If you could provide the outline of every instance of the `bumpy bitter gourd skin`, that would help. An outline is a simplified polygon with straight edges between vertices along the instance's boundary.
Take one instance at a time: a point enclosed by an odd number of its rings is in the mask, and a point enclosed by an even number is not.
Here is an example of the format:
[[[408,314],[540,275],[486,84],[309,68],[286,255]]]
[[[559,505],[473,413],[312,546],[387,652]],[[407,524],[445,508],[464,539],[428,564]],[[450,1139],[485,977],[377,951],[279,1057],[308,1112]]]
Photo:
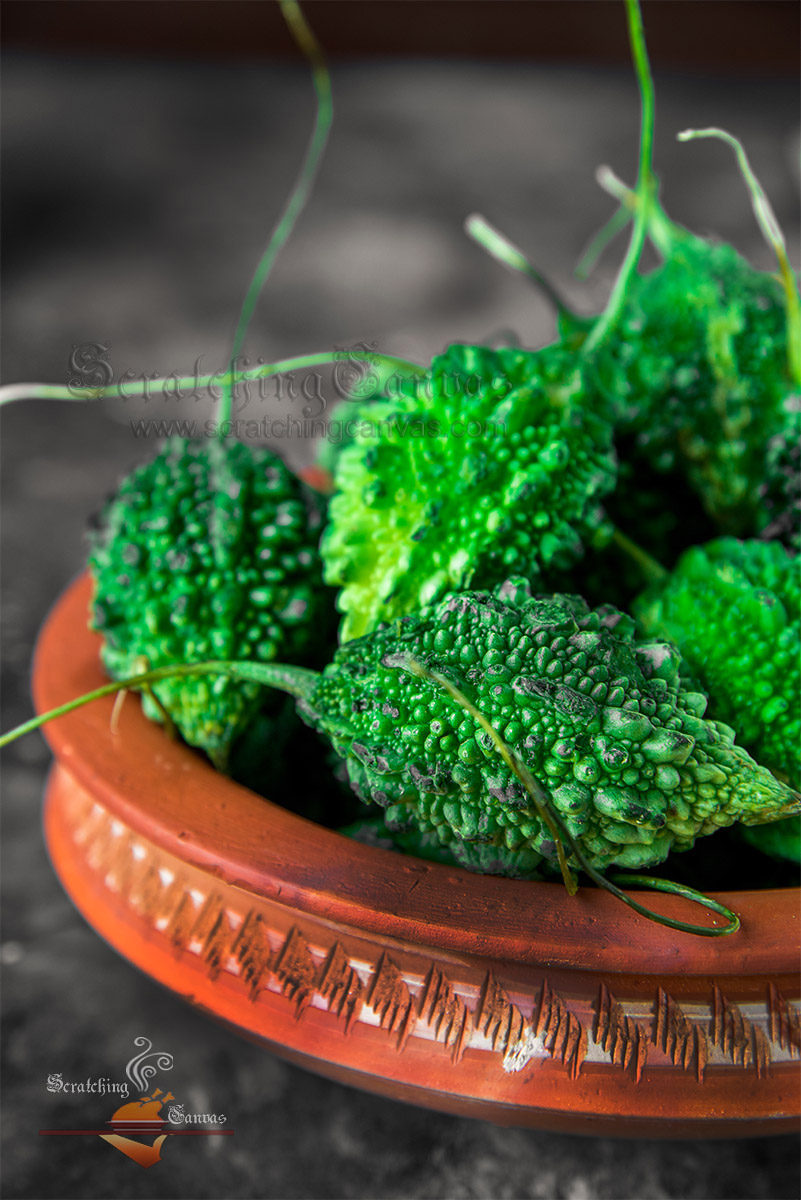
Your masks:
[[[327,602],[316,545],[320,523],[297,480],[272,452],[235,441],[169,439],[165,442],[154,459],[133,471],[106,505],[93,536],[89,565],[95,583],[92,624],[104,637],[102,660],[113,678],[124,678],[149,667],[208,659],[304,660],[313,650],[329,620],[323,615]],[[212,676],[160,681],[152,689],[188,743],[207,751],[217,766],[224,769],[232,743],[262,703],[264,693],[255,685]],[[163,719],[157,705],[143,695],[147,716]]]
[[[686,551],[663,585],[652,586],[635,604],[635,611],[646,634],[676,641],[691,672],[710,698],[710,707],[715,716],[737,727],[739,740],[760,762],[787,777],[795,788],[801,787],[801,559],[791,556],[778,542],[719,540]],[[748,840],[770,851],[798,860],[801,837],[801,818],[795,817],[781,823],[781,828],[766,826],[748,831]]]
[[[738,727],[738,740],[765,765],[788,776],[795,787],[801,784],[801,559],[791,556],[780,543],[724,538],[687,550],[663,583],[652,586],[635,603],[635,614],[647,636],[668,638],[677,644],[690,672],[709,696],[712,711],[718,718]]]
[[[703,719],[706,698],[681,686],[679,652],[665,643],[635,644],[633,619],[609,607],[591,610],[581,598],[559,595],[533,599],[526,580],[510,579],[496,592],[460,592],[343,646],[299,703],[300,715],[329,738],[345,762],[353,788],[362,799],[382,806],[389,826],[413,825],[420,833],[435,832],[441,841],[490,870],[523,875],[555,860],[554,840],[523,786],[475,719],[435,680],[414,673],[414,661],[452,681],[467,696],[529,768],[591,863],[601,869],[615,863],[638,868],[662,862],[670,851],[691,848],[695,838],[737,821],[757,823],[800,810],[801,799],[736,745],[729,727]]]
[[[661,218],[670,231],[664,264],[633,281],[617,334],[610,342],[602,370],[608,392],[614,399],[622,429],[636,432],[639,444],[657,469],[666,470],[680,462],[707,510],[725,532],[748,537],[767,531],[797,547],[801,517],[796,456],[801,426],[801,395],[791,379],[788,365],[785,297],[777,278],[753,268],[729,245],[700,239]]]
[[[475,580],[488,587],[517,571],[531,578],[571,565],[593,540],[602,540],[608,528],[599,501],[614,485],[616,469],[609,422],[594,411],[575,354],[556,344],[536,353],[456,345],[434,360],[424,380],[406,382],[401,396],[370,406],[370,429],[341,451],[336,467],[336,489],[321,547],[327,582],[342,587],[338,604],[344,615],[341,641],[368,633],[377,625],[428,605],[450,590],[468,587]]]

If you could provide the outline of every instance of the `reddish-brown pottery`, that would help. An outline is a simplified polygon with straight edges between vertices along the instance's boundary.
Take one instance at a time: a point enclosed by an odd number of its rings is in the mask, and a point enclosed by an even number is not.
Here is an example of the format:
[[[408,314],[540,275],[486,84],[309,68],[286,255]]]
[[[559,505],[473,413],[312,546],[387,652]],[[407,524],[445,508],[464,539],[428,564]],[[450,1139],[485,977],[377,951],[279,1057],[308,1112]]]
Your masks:
[[[121,954],[174,992],[278,1054],[332,1078],[414,1103],[500,1122],[579,1132],[634,1136],[704,1137],[780,1133],[797,1128],[801,1094],[799,888],[719,895],[741,917],[741,931],[721,939],[682,934],[643,919],[606,893],[584,887],[571,899],[561,886],[485,877],[359,844],[276,806],[215,772],[200,755],[171,740],[129,699],[112,729],[113,697],[74,712],[45,727],[56,758],[46,795],[45,830],[52,861],[65,888],[86,919]],[[83,576],[63,596],[42,631],[35,664],[35,697],[40,712],[102,684],[98,637],[86,629],[90,584]],[[650,907],[693,922],[700,912],[677,897],[648,893]]]

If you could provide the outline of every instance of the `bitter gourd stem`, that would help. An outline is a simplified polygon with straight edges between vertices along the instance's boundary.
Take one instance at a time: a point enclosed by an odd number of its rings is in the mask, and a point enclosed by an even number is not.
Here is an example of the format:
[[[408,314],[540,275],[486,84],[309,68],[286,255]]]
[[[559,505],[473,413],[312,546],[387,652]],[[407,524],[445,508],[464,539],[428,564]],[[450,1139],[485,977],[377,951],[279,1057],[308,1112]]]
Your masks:
[[[204,376],[149,378],[143,377],[141,381],[99,388],[72,388],[67,386],[38,383],[11,384],[0,387],[0,407],[8,403],[29,399],[55,400],[77,402],[105,399],[126,399],[142,396],[149,398],[158,388],[211,390],[220,385],[222,374],[218,372]],[[341,354],[328,350],[323,352],[289,358],[236,373],[231,377],[235,383],[257,382],[262,379],[310,367],[332,363],[341,359]],[[425,375],[427,368],[399,357],[371,352],[363,354],[355,348],[347,352],[350,359],[357,361],[362,357],[371,363],[391,368],[400,375]]]
[[[594,266],[606,247],[631,220],[633,210],[622,203],[612,216],[594,236],[589,244],[582,254],[574,272],[577,279],[586,280]]]
[[[170,678],[209,674],[221,674],[239,681],[256,683],[283,691],[299,699],[309,698],[319,677],[317,672],[304,668],[272,663],[265,664],[246,662],[205,661],[198,663],[169,665],[131,676],[124,680],[111,682],[35,717],[27,721],[0,737],[0,748],[56,718],[66,715],[91,702],[124,691],[148,686]]]
[[[668,571],[654,558],[629,538],[620,529],[615,528],[612,535],[612,541],[627,555],[637,563],[648,580],[653,583],[659,583],[667,577]]]
[[[233,374],[236,362],[241,352],[258,299],[280,251],[286,242],[307,200],[321,161],[333,117],[333,109],[330,77],[322,51],[295,0],[281,0],[282,12],[296,42],[312,65],[314,86],[317,97],[317,109],[314,128],[303,164],[284,211],[259,262],[243,303],[233,340],[229,368],[219,412],[220,428],[230,419],[233,403]]]
[[[475,213],[469,216],[465,221],[464,227],[467,234],[491,256],[497,261],[511,269],[522,273],[538,287],[561,316],[572,322],[580,320],[577,314],[571,310],[551,282],[528,261],[520,249],[480,214]]]
[[[596,180],[601,188],[620,202],[621,210],[614,214],[610,222],[623,215],[629,220],[637,210],[640,201],[637,192],[627,187],[616,175],[608,165],[602,165],[596,171]],[[667,217],[655,193],[651,198],[648,235],[663,258],[667,258],[672,251],[679,228]]]
[[[630,282],[640,259],[647,234],[655,186],[652,165],[655,102],[653,84],[644,36],[641,11],[638,0],[626,0],[629,36],[641,100],[641,123],[639,165],[637,188],[638,202],[629,246],[605,310],[581,349],[581,354],[587,356],[594,352],[611,333],[623,310]]]
[[[751,167],[741,142],[727,131],[714,127],[685,130],[677,135],[679,142],[712,137],[726,142],[734,151],[742,174],[750,193],[753,211],[763,235],[776,254],[785,294],[787,325],[787,343],[788,365],[791,378],[795,385],[801,386],[801,306],[797,281],[788,259],[784,235],[767,197]]]
[[[688,886],[659,878],[640,875],[604,877],[582,862],[584,868],[594,881],[621,900],[635,911],[649,919],[670,928],[700,936],[713,937],[724,936],[739,931],[740,921],[736,913],[718,901]],[[673,919],[653,912],[637,902],[615,885],[617,883],[638,884],[648,889],[681,896],[727,918],[727,924],[721,927],[711,926],[699,926]]]

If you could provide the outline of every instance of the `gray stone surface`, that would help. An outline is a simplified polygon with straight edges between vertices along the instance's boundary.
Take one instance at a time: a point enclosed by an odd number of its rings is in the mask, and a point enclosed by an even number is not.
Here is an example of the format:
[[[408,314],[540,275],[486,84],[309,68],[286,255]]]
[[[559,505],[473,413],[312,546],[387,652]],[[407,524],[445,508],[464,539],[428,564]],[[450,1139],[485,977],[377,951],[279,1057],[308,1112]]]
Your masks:
[[[703,1143],[618,1142],[506,1129],[407,1107],[329,1083],[283,1063],[204,1019],[116,956],[80,919],[53,876],[40,837],[40,803],[49,754],[34,734],[6,751],[3,761],[4,1192],[7,1197],[329,1197],[766,1198],[798,1195],[798,1142],[795,1137]],[[199,355],[214,369],[222,366],[244,288],[300,158],[312,112],[307,76],[286,66],[149,64],[9,56],[3,75],[4,242],[3,381],[67,382],[71,347],[88,341],[108,343],[115,371],[188,372]],[[546,305],[526,284],[493,264],[460,233],[465,214],[480,210],[505,231],[587,312],[606,296],[619,246],[584,288],[569,273],[585,241],[611,212],[611,203],[593,183],[593,167],[606,160],[628,180],[634,173],[638,114],[629,74],[580,68],[420,61],[337,66],[335,131],[315,195],[260,305],[248,351],[265,359],[367,341],[385,351],[423,358],[453,340],[487,339],[509,329],[530,345],[547,340],[553,327]],[[203,403],[23,404],[2,412],[4,729],[29,715],[28,674],[35,633],[57,594],[82,566],[85,522],[122,473],[153,449],[133,436],[128,422],[137,415],[196,417]],[[772,265],[727,151],[716,144],[676,145],[673,133],[689,125],[721,124],[741,135],[797,251],[796,182],[790,167],[798,99],[790,83],[668,77],[658,80],[657,162],[669,211],[699,231],[716,230],[762,266]],[[119,1076],[140,1033],[176,1057],[171,1085],[198,1109],[225,1110],[236,1137],[170,1144],[163,1162],[146,1173],[105,1145],[38,1136],[38,1130],[99,1119],[91,1099],[48,1094],[45,1077]],[[296,463],[309,453],[296,438],[276,445]],[[275,398],[264,411],[287,413]]]

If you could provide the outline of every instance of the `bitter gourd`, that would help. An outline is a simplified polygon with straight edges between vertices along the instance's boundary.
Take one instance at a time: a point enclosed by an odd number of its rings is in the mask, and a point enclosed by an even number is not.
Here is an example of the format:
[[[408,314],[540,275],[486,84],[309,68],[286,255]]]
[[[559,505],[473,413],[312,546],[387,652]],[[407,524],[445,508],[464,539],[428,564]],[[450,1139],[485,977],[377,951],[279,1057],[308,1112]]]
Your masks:
[[[646,635],[669,638],[677,644],[689,670],[710,698],[711,713],[737,728],[739,740],[762,764],[788,778],[793,787],[801,788],[801,559],[790,555],[780,543],[726,538],[687,550],[663,583],[654,585],[635,602],[634,610]],[[766,848],[786,846],[786,855],[798,858],[801,821],[794,817],[778,827],[749,830],[749,840]]]
[[[557,344],[537,353],[456,345],[435,359],[423,380],[405,382],[397,399],[373,403],[365,429],[338,455],[335,489],[321,546],[327,582],[342,588],[337,604],[345,615],[340,635],[343,642],[437,600],[446,592],[476,584],[490,587],[514,572],[533,578],[570,566],[590,543],[603,540],[610,530],[599,501],[614,485],[616,468],[610,424],[588,398],[586,381],[576,354]]]
[[[91,539],[89,566],[94,582],[92,626],[103,635],[102,660],[112,678],[120,679],[144,669],[212,657],[304,661],[319,648],[329,606],[316,546],[321,520],[310,498],[281,460],[269,450],[232,441],[168,439],[154,458],[128,475],[105,507]],[[188,743],[206,751],[218,767],[225,768],[231,746],[263,701],[264,693],[255,685],[216,676],[161,681],[152,688],[156,701],[142,695],[147,715],[163,720],[162,706]]]
[[[801,811],[801,797],[735,744],[732,728],[704,718],[707,698],[681,684],[681,655],[669,642],[635,642],[633,619],[607,606],[592,611],[581,598],[559,595],[533,598],[527,581],[511,578],[494,593],[481,591],[450,594],[438,603],[341,646],[322,674],[268,666],[264,679],[297,695],[300,715],[329,739],[345,763],[351,785],[363,801],[382,806],[387,825],[435,834],[443,845],[481,857],[493,869],[522,875],[555,864],[557,851],[552,833],[489,735],[433,676],[449,679],[464,693],[531,772],[592,865],[601,870],[613,864],[639,868],[662,862],[671,850],[689,849],[696,838],[738,821],[753,825]]]

